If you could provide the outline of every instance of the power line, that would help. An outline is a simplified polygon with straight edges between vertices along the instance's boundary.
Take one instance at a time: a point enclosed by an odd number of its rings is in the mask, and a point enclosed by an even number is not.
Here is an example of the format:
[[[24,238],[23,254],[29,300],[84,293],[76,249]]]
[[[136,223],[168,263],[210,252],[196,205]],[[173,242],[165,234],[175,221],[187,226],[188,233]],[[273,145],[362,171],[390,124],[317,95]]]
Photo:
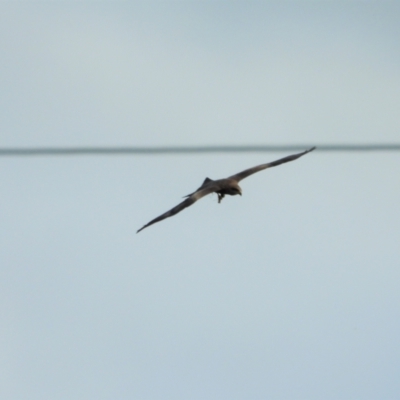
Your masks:
[[[300,151],[314,146],[314,144],[302,145],[232,145],[210,146],[169,146],[147,147],[132,147],[128,146],[124,147],[42,147],[20,148],[0,148],[0,156],[55,156],[78,155],[126,155],[135,154],[139,155],[174,154],[226,153],[239,153],[272,152]],[[400,143],[388,143],[386,144],[326,144],[316,145],[318,151],[329,152],[366,152],[389,151],[400,151]]]

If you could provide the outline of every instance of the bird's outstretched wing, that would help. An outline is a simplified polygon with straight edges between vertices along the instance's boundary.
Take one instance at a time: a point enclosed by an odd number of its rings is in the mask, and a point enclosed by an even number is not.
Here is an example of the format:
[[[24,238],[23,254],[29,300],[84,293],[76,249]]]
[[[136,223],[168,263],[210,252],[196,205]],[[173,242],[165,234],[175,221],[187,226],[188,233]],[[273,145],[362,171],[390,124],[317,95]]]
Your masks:
[[[316,148],[314,147],[311,148],[301,153],[296,154],[288,156],[272,162],[264,164],[259,165],[245,170],[241,172],[229,177],[228,179],[232,179],[238,182],[247,177],[255,173],[268,168],[277,166],[281,164],[295,160],[304,155],[314,150]]]
[[[219,184],[213,184],[215,185],[210,185],[202,189],[200,189],[193,193],[183,201],[179,204],[170,210],[152,220],[137,231],[138,233],[145,228],[153,224],[161,221],[178,213],[184,209],[190,206],[203,197],[216,191],[220,189]]]

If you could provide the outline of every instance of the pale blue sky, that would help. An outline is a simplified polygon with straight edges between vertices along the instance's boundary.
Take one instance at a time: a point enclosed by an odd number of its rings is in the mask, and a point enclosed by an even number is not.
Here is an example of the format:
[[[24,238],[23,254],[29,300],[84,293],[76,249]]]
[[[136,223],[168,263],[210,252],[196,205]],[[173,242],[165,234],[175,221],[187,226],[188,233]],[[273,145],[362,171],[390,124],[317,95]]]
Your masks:
[[[206,176],[220,178],[287,154],[0,158],[0,311],[0,398],[13,400],[76,399],[200,400],[329,399],[395,399],[400,397],[400,312],[399,153],[325,153],[316,151],[297,161],[260,173],[242,182],[243,197],[226,197],[219,206],[216,196],[207,197],[175,217],[134,234],[145,223],[178,203],[182,196],[196,189]],[[0,146],[133,146],[239,144],[356,143],[399,142],[400,120],[400,4],[396,2],[163,2],[134,3],[84,2],[0,3]]]

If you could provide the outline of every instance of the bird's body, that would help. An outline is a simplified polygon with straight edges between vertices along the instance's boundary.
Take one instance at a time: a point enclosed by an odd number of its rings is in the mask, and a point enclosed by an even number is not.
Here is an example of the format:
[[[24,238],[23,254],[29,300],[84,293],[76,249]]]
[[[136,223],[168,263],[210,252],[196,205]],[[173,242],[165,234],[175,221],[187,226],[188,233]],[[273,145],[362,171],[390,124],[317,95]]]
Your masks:
[[[219,203],[225,195],[234,195],[241,194],[241,189],[235,180],[228,178],[216,180],[213,180],[209,178],[206,178],[202,185],[194,192],[184,197],[189,197],[198,191],[203,189],[207,189],[211,188],[213,189],[218,188],[218,190],[212,190],[218,194]]]
[[[248,169],[224,179],[214,180],[206,178],[200,187],[194,192],[186,196],[186,199],[172,209],[152,220],[137,231],[137,233],[149,226],[164,219],[172,216],[178,213],[184,209],[190,206],[198,200],[207,195],[213,193],[217,193],[218,197],[218,203],[221,202],[225,195],[242,195],[242,191],[238,183],[241,180],[253,174],[262,170],[295,160],[300,157],[314,150],[316,148],[314,147],[301,153],[296,154],[268,163],[259,165]]]

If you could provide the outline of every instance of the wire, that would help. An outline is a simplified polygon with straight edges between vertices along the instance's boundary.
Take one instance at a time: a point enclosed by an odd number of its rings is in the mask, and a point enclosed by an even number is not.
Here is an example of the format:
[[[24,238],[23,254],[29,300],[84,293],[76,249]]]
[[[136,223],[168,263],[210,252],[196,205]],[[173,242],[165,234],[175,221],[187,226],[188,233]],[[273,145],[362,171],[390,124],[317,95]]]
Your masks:
[[[78,155],[124,155],[135,154],[139,155],[174,154],[225,153],[279,152],[294,151],[300,151],[314,146],[314,144],[308,145],[236,145],[206,146],[180,146],[146,147],[67,147],[43,147],[21,148],[0,148],[0,156],[55,156]],[[316,145],[317,151],[330,152],[365,152],[388,151],[400,151],[400,143],[388,143],[386,144],[326,144]]]

